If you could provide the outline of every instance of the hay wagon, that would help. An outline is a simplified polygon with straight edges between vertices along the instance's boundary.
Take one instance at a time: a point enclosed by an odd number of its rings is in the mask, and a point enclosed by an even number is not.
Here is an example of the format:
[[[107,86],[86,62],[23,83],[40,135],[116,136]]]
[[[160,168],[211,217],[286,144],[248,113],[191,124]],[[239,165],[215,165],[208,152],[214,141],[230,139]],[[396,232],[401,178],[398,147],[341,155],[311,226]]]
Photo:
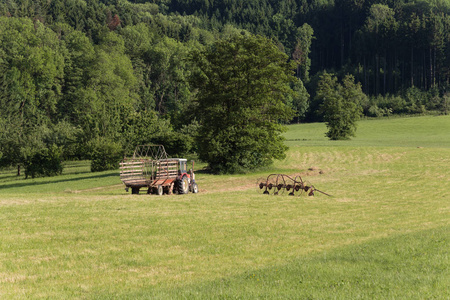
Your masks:
[[[194,162],[192,162],[192,169],[187,170],[187,160],[183,158],[168,158],[163,146],[161,145],[141,145],[136,147],[132,158],[125,158],[120,164],[120,178],[125,185],[126,192],[130,189],[132,194],[139,194],[140,189],[146,188],[148,194],[155,194],[159,195],[176,193],[181,194],[186,194],[190,191],[194,193],[198,193],[198,187],[195,181],[194,166]]]

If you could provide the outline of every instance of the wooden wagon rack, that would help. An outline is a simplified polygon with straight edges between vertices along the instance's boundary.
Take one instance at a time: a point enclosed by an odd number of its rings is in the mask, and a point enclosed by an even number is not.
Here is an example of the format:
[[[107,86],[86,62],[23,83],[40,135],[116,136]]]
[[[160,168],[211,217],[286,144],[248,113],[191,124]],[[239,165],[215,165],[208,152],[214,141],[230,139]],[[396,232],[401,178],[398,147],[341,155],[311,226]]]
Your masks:
[[[195,176],[193,172],[194,162],[191,170],[187,174],[187,160],[183,158],[168,158],[163,146],[161,145],[143,145],[136,147],[133,157],[124,159],[120,164],[120,178],[126,187],[126,192],[130,187],[133,194],[138,194],[141,188],[147,188],[147,194],[153,193],[160,195],[165,194],[172,194],[174,191],[180,194],[187,194],[191,189],[194,193],[198,192],[198,187],[195,181]]]
[[[129,158],[120,163],[120,178],[127,188],[131,188],[133,194],[137,194],[141,188],[147,188],[147,193],[156,192],[153,190],[161,186],[169,195],[173,189],[173,186],[178,175],[178,159],[166,159],[157,161],[149,159],[139,159]]]

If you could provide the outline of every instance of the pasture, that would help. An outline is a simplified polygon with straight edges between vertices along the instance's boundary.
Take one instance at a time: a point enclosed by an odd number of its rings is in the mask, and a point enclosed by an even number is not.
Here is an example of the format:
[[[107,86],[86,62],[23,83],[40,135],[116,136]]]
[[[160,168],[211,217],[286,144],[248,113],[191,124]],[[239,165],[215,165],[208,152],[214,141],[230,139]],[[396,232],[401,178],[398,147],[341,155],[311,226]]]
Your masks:
[[[285,160],[276,162],[272,167],[250,174],[214,176],[201,171],[196,174],[200,190],[198,194],[163,196],[125,193],[117,171],[90,173],[88,162],[67,162],[64,174],[58,177],[29,179],[17,178],[12,170],[1,170],[0,178],[0,299],[42,298],[59,299],[133,299],[138,298],[169,299],[450,299],[450,116],[430,117],[419,117],[360,121],[355,139],[347,141],[328,141],[324,135],[326,129],[324,123],[291,125],[286,133],[287,143],[290,147]],[[334,195],[330,197],[318,193],[314,196],[262,195],[256,188],[256,180],[271,173],[298,174],[321,190]]]

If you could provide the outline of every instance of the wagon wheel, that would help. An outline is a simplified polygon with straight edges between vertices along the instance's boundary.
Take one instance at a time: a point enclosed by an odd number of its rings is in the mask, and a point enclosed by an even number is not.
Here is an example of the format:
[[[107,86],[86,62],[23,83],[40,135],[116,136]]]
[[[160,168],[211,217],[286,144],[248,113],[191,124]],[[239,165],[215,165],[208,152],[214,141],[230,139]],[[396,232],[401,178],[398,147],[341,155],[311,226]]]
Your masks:
[[[160,196],[163,195],[163,191],[164,193],[162,185],[158,185],[156,189],[157,196],[158,195]]]

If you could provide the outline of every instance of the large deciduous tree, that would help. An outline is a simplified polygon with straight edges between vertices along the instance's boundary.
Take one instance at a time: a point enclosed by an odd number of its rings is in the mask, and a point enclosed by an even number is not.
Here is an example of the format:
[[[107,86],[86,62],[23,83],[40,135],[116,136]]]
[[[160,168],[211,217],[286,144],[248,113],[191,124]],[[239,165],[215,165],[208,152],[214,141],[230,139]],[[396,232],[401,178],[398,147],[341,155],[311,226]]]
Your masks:
[[[38,172],[46,175],[59,172],[60,165],[54,173],[52,168],[61,161],[58,145],[48,139],[53,130],[53,123],[57,123],[57,107],[62,98],[62,88],[65,48],[60,42],[56,33],[37,20],[33,21],[25,18],[12,18],[0,17],[0,105],[1,109],[0,118],[0,151],[3,155],[0,161],[0,166],[16,164],[25,166],[26,172],[30,171],[32,176]],[[18,175],[20,172],[20,167],[18,167]],[[40,169],[35,169],[38,164]],[[37,159],[38,155],[42,159]]]
[[[273,159],[284,159],[287,148],[283,143],[282,133],[285,128],[278,122],[290,120],[293,114],[292,109],[286,104],[286,100],[294,94],[289,84],[297,79],[293,76],[294,66],[288,62],[288,56],[283,53],[268,39],[260,36],[246,35],[235,35],[227,39],[217,41],[209,49],[194,54],[194,60],[198,63],[199,71],[196,75],[193,83],[198,89],[198,117],[201,124],[199,139],[199,157],[208,163],[212,171],[216,173],[232,173],[263,166],[272,162]]]
[[[326,125],[328,129],[326,136],[332,140],[339,140],[348,139],[352,136],[354,136],[357,126],[356,122],[358,121],[362,112],[362,108],[361,104],[366,96],[362,91],[360,83],[355,83],[354,77],[351,75],[346,75],[341,84],[339,84],[335,75],[325,72],[321,77],[318,87],[316,98],[319,98],[316,100],[322,102],[322,108]]]

